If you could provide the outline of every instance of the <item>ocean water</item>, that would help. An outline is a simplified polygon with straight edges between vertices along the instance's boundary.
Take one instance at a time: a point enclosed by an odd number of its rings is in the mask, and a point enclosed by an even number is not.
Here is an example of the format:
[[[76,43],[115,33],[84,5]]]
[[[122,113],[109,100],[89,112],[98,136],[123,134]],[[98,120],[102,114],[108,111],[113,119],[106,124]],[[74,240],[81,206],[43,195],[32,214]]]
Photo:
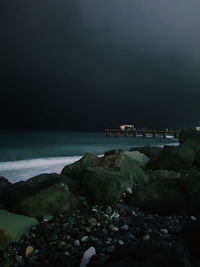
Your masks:
[[[21,180],[25,180],[38,174],[43,173],[60,173],[63,167],[81,158],[85,153],[89,152],[98,155],[103,155],[105,151],[113,149],[120,149],[127,150],[133,147],[147,145],[157,146],[172,145],[177,145],[179,141],[172,138],[163,139],[158,137],[154,139],[149,137],[145,138],[139,137],[105,137],[104,133],[72,132],[5,132],[0,134],[0,175],[8,179],[12,182],[16,182]]]

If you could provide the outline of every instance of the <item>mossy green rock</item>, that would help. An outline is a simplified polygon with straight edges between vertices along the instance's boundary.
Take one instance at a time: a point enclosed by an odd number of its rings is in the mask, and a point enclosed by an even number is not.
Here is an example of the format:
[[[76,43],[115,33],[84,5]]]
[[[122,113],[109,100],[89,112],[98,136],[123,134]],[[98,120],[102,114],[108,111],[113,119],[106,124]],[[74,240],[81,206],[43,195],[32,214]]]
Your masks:
[[[66,165],[63,169],[61,173],[63,175],[71,178],[76,180],[80,180],[82,177],[83,172],[89,167],[93,167],[97,166],[100,162],[100,158],[98,156],[88,153],[86,153],[81,159],[72,164],[68,165]]]
[[[31,216],[35,217],[37,216],[58,214],[64,212],[71,212],[78,207],[79,202],[75,195],[77,189],[75,184],[67,177],[55,174],[43,174],[34,177],[24,182],[21,182],[14,184],[9,192],[9,209],[14,212]]]
[[[186,131],[182,131],[179,136],[179,141],[181,145],[185,145],[195,150],[196,151],[200,151],[200,131],[192,130],[184,130]]]
[[[166,146],[156,159],[150,161],[148,165],[149,170],[150,169],[173,170],[179,171],[180,170],[190,169],[193,165],[195,160],[195,153],[193,149],[185,145],[181,145],[176,147],[170,146]]]
[[[199,210],[200,204],[200,176],[195,176],[189,175],[191,176],[187,176],[183,181],[183,190],[185,194],[185,198],[187,199],[187,206],[188,210],[191,214],[192,215],[200,216],[200,208]]]
[[[121,152],[125,155],[137,163],[140,167],[145,168],[149,162],[150,159],[144,154],[138,151],[124,151],[126,152]]]
[[[5,249],[8,245],[14,242],[18,242],[22,235],[26,232],[32,227],[38,223],[36,219],[34,218],[28,217],[21,215],[14,214],[4,210],[0,210],[0,250],[1,250]]]
[[[146,145],[148,146],[136,147],[132,148],[128,151],[137,151],[144,154],[149,158],[151,159],[155,159],[162,151],[162,148],[160,147],[156,147],[150,146]]]
[[[114,204],[118,202],[121,198],[123,194],[126,190],[132,183],[131,181],[126,175],[119,172],[114,169],[109,168],[95,167],[97,168],[92,168],[88,169],[84,176],[83,181],[83,186],[85,193],[87,199],[93,204]]]
[[[166,179],[177,178],[181,178],[181,174],[178,172],[176,172],[172,170],[152,170],[154,171],[149,171],[148,176],[149,176],[149,180],[152,181],[156,181],[162,179],[160,180]]]
[[[7,204],[7,194],[11,186],[11,183],[5,178],[0,176],[0,209],[6,208]]]
[[[153,212],[161,214],[184,213],[187,209],[187,201],[184,193],[182,190],[182,182],[180,178],[176,179],[170,179],[160,180],[156,182],[152,182],[138,189],[138,191],[131,195],[131,196],[128,200],[129,205],[138,207],[144,210],[144,211]]]
[[[127,177],[132,183],[133,185],[135,182],[140,183],[144,183],[148,182],[148,178],[144,171],[139,165],[136,161],[136,160],[131,158],[131,156],[125,154],[124,152],[119,151],[113,154],[109,154],[101,158],[100,166],[104,168],[110,168],[114,169]]]

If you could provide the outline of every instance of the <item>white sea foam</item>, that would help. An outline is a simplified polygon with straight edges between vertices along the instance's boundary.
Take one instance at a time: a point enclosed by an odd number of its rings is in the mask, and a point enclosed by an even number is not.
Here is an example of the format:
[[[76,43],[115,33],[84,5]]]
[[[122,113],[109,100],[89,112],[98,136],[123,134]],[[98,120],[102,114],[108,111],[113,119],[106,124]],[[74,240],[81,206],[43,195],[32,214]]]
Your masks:
[[[60,173],[62,169],[64,166],[72,163],[80,159],[82,157],[80,156],[73,156],[71,157],[60,157],[40,158],[27,160],[23,160],[4,162],[0,162],[0,176],[2,176],[10,180],[10,182],[16,182],[22,180],[26,180],[29,178],[42,173]]]

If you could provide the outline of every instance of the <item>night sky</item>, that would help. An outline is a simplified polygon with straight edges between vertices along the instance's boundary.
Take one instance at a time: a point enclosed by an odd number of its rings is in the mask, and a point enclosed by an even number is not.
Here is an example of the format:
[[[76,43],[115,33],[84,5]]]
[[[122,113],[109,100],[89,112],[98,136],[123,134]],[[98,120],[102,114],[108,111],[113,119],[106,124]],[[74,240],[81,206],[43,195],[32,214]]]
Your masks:
[[[2,130],[76,130],[99,131],[109,127],[118,127],[120,123],[135,124],[137,128],[143,127],[150,128],[185,128],[200,125],[200,0],[68,0],[0,0],[0,126]]]

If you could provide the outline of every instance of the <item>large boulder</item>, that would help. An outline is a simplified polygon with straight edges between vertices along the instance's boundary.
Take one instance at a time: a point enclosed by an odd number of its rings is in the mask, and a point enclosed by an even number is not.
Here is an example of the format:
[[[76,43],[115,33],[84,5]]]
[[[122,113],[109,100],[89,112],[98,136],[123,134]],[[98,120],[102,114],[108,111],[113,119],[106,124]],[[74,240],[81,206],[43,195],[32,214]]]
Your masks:
[[[145,211],[153,213],[158,213],[163,215],[167,214],[178,213],[182,213],[186,212],[187,208],[187,200],[182,189],[182,180],[178,178],[179,179],[162,179],[164,180],[159,179],[158,181],[154,181],[146,185],[139,188],[135,193],[131,195],[127,201],[129,205],[138,207]]]
[[[144,146],[140,147],[135,147],[130,149],[129,151],[137,151],[144,154],[149,158],[151,159],[155,159],[162,151],[162,147],[145,146]]]
[[[65,166],[61,172],[62,175],[69,177],[78,181],[79,180],[80,180],[85,170],[89,167],[95,167],[100,163],[100,159],[98,156],[88,153],[86,153],[81,159],[77,161],[72,164],[68,165]]]
[[[132,181],[126,175],[119,172],[114,169],[108,168],[96,167],[94,168],[89,168],[85,174],[84,173],[83,183],[82,185],[84,189],[86,198],[93,204],[114,204],[118,202],[122,197],[123,193],[132,185]]]
[[[38,223],[36,219],[34,218],[28,217],[21,215],[14,214],[4,210],[0,210],[0,250],[4,249],[9,245],[14,242],[18,242],[22,235],[26,232],[32,227]]]
[[[200,131],[192,130],[184,130],[186,131],[182,131],[179,136],[179,141],[181,145],[182,145],[182,144],[187,146],[195,150],[196,151],[200,151]]]
[[[148,182],[148,178],[143,169],[140,167],[138,162],[134,159],[132,159],[130,155],[126,155],[126,153],[120,151],[117,153],[106,155],[105,156],[101,158],[100,166],[104,168],[110,168],[114,169],[122,174],[123,174],[133,182],[131,183],[144,183]],[[140,162],[142,162],[142,159],[140,159]],[[137,156],[133,157],[136,158],[136,157]]]
[[[185,194],[185,199],[187,199],[187,206],[188,212],[192,215],[200,216],[200,208],[199,210],[200,204],[200,176],[196,176],[190,175],[191,176],[187,176],[183,181],[182,185],[183,191]]]
[[[193,149],[185,145],[181,145],[176,147],[172,146],[165,146],[163,149],[162,153],[155,159],[150,161],[148,165],[149,170],[150,169],[157,169],[174,170],[178,171],[192,168],[194,164],[195,160],[195,153]]]
[[[122,153],[131,159],[137,162],[137,163],[140,167],[145,168],[149,162],[150,159],[144,154],[139,152],[140,151],[125,151]]]
[[[5,208],[7,204],[7,193],[10,188],[12,184],[5,178],[4,177],[0,177],[0,209]]]
[[[14,212],[31,216],[35,217],[50,214],[57,214],[65,212],[70,212],[77,208],[78,204],[79,204],[78,200],[75,196],[76,192],[76,185],[67,177],[56,174],[41,174],[30,179],[24,182],[20,182],[13,185],[9,191],[8,197],[9,203],[9,209]]]
[[[176,172],[172,170],[150,170],[148,174],[150,182],[151,181],[156,181],[162,179],[160,180],[166,179],[177,178],[181,178],[181,174],[178,172]]]

